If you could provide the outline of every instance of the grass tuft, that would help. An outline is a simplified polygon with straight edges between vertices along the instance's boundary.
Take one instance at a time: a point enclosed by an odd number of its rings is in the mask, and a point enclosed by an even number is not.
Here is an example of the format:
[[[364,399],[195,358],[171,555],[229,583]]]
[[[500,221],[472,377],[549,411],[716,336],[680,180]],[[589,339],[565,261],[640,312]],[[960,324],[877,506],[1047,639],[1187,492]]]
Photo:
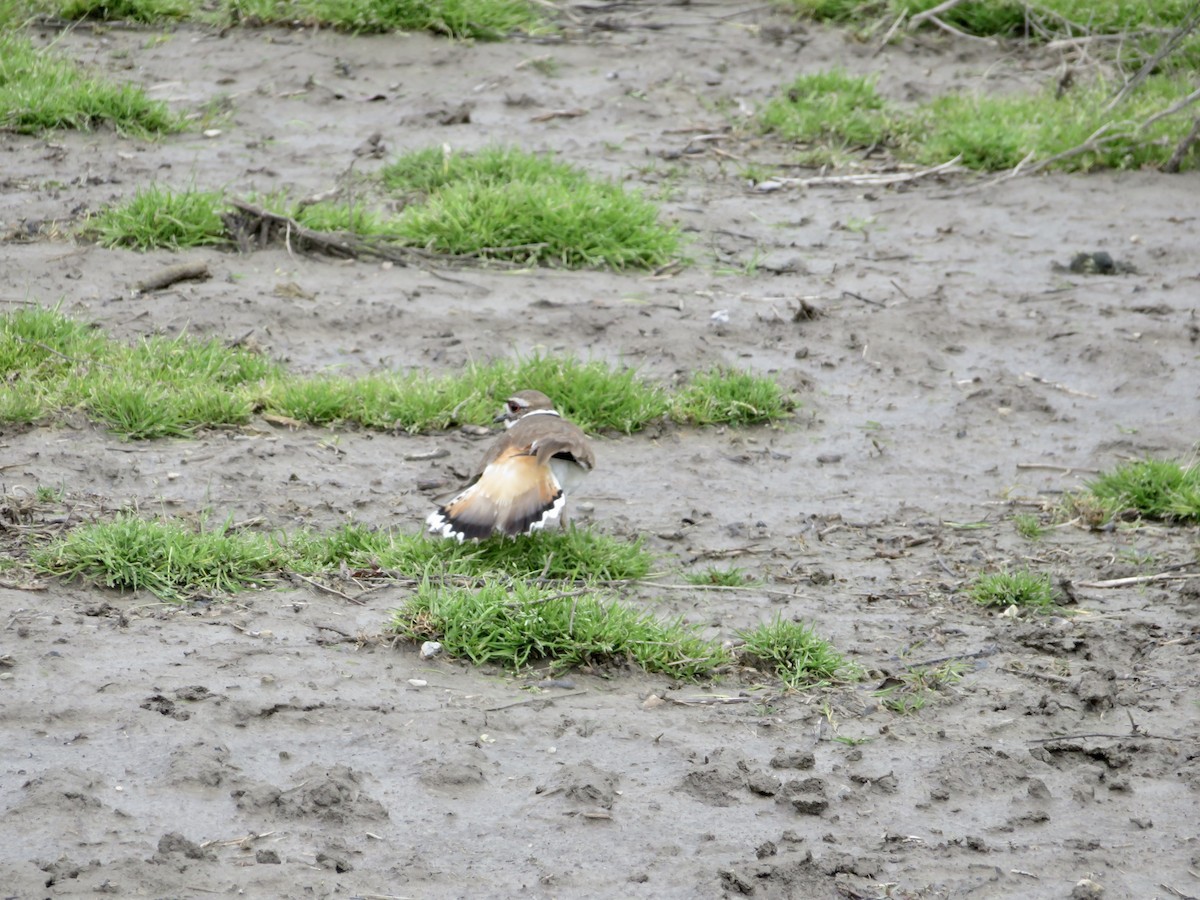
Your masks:
[[[659,223],[657,206],[612,181],[592,179],[581,170],[548,157],[513,148],[493,147],[474,154],[452,154],[439,149],[420,150],[397,158],[381,170],[382,185],[394,192],[419,198],[404,209],[395,223],[397,235],[407,243],[442,253],[508,261],[526,265],[544,264],[571,267],[653,268],[670,262],[679,250],[678,228]]]
[[[700,586],[714,586],[739,587],[751,585],[756,583],[755,579],[741,568],[731,567],[723,569],[714,566],[710,566],[701,571],[685,573],[684,578],[688,583]]]
[[[772,379],[746,372],[717,367],[693,375],[691,382],[673,399],[671,416],[678,422],[698,425],[732,424],[737,425],[763,424],[788,418],[795,409],[795,403],[779,384]]]
[[[518,389],[537,388],[551,396],[562,413],[587,431],[631,433],[670,415],[679,423],[752,425],[785,417],[793,404],[774,381],[747,373],[716,370],[700,373],[687,388],[672,397],[661,387],[641,379],[634,370],[601,362],[538,355],[471,366],[461,373],[433,379],[425,373],[376,373],[356,378],[290,375],[280,365],[250,351],[192,337],[151,338],[127,347],[53,310],[33,307],[0,316],[0,375],[7,389],[0,396],[0,422],[30,422],[63,409],[80,407],[126,437],[141,438],[189,434],[199,428],[243,425],[255,409],[314,425],[351,423],[371,428],[423,432],[465,423],[490,423],[502,399]]]
[[[745,642],[743,654],[770,670],[793,690],[852,677],[853,673],[844,656],[835,649],[831,643],[815,634],[808,626],[785,620],[778,613],[773,620],[754,629],[737,632]]]
[[[546,30],[545,20],[535,5],[524,0],[303,0],[299,5],[305,18],[340,29],[357,33],[379,33],[422,30],[457,38],[497,40],[517,31],[532,33]],[[291,5],[281,0],[275,0],[271,8],[286,17]]]
[[[981,574],[968,589],[973,600],[983,606],[1006,608],[1013,606],[1025,609],[1044,610],[1055,606],[1055,594],[1050,575],[1025,570]]]
[[[1028,540],[1035,541],[1045,535],[1047,529],[1034,514],[1017,514],[1013,518],[1013,524],[1019,534]]]
[[[653,560],[639,539],[629,544],[600,533],[573,529],[536,535],[518,541],[498,539],[469,545],[437,540],[422,535],[370,530],[352,523],[325,535],[306,531],[268,536],[252,532],[198,531],[174,521],[144,520],[127,514],[110,521],[74,529],[35,557],[35,563],[50,574],[85,577],[109,587],[149,590],[164,599],[176,600],[192,594],[230,593],[259,585],[269,575],[288,570],[313,575],[342,569],[395,573],[403,577],[532,582],[620,582],[646,576]]]
[[[765,131],[775,133],[786,140],[802,143],[830,145],[836,150],[874,146],[889,143],[897,117],[875,90],[875,78],[855,76],[836,69],[797,77],[781,94],[769,100],[759,115],[759,125]]]
[[[958,683],[969,669],[968,665],[961,661],[950,661],[936,665],[917,666],[904,670],[900,675],[887,678],[882,686],[874,692],[884,707],[900,715],[912,715],[923,709],[935,695]]]
[[[176,602],[200,597],[230,593],[253,585],[265,584],[279,564],[278,553],[266,536],[230,532],[223,527],[208,531],[187,528],[179,521],[149,520],[125,514],[111,522],[82,526],[32,554],[33,563],[45,572],[68,578],[82,577],[111,588],[149,591],[162,599]]]
[[[1136,516],[1169,522],[1200,523],[1200,465],[1185,466],[1176,460],[1148,459],[1122,464],[1088,483],[1085,499],[1102,510],[1107,521],[1117,518]]]
[[[103,247],[126,247],[141,250],[162,248],[176,250],[197,246],[227,244],[228,240],[221,212],[225,205],[221,193],[193,189],[177,192],[155,185],[138,190],[130,201],[103,209],[90,220],[85,230],[95,234]]]
[[[699,637],[695,628],[677,620],[661,621],[628,605],[607,599],[590,589],[564,592],[518,581],[508,585],[490,583],[477,590],[441,587],[427,582],[395,614],[391,627],[400,635],[413,640],[438,639],[451,656],[467,658],[477,664],[497,664],[519,671],[531,663],[547,661],[559,669],[581,664],[634,663],[646,670],[688,680],[710,674],[730,660],[721,646]]]
[[[0,33],[0,129],[32,134],[54,129],[90,130],[106,124],[120,133],[144,137],[175,132],[183,129],[183,122],[163,103],[149,99],[141,88],[133,85],[118,85],[89,75],[79,66],[46,50],[36,49],[30,41],[19,33]]]
[[[1187,116],[1165,114],[1193,89],[1193,70],[1180,74],[1161,73],[1150,76],[1113,111],[1107,107],[1118,86],[1103,80],[1061,92],[1054,85],[1033,94],[980,95],[972,93],[949,93],[913,109],[902,109],[886,102],[875,90],[873,79],[835,70],[801,76],[766,104],[756,119],[759,129],[798,145],[798,161],[809,164],[841,164],[862,148],[888,148],[896,157],[923,164],[940,164],[957,157],[963,166],[982,171],[999,171],[1052,159],[1057,170],[1132,169],[1164,165],[1187,137],[1191,124]],[[1180,168],[1194,167],[1200,155],[1193,144],[1179,161]]]

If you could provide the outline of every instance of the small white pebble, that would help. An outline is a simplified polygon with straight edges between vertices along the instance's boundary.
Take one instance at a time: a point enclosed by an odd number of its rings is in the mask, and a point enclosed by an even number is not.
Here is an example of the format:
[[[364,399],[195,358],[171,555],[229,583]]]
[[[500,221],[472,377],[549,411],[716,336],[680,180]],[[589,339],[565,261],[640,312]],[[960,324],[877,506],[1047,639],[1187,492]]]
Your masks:
[[[426,641],[421,645],[420,654],[422,658],[429,659],[434,657],[441,653],[443,648],[441,642],[431,641]]]

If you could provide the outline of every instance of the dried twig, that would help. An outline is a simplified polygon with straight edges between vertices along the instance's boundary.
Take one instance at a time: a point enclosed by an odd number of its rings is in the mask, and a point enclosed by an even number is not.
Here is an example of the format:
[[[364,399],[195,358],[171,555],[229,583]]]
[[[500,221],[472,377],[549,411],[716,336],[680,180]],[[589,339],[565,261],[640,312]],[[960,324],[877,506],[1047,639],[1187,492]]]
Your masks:
[[[365,605],[365,601],[350,596],[334,588],[329,587],[297,572],[291,574],[320,590],[339,597],[357,605]]]
[[[909,23],[910,30],[917,28],[923,21],[934,19],[942,14],[951,10],[965,1],[963,0],[946,0],[936,6],[917,14],[913,16]]]
[[[1074,586],[1090,589],[1118,588],[1138,584],[1174,580],[1185,580],[1195,578],[1200,578],[1200,572],[1160,572],[1155,574],[1140,576],[1132,576],[1093,582],[1076,582]]]
[[[1162,171],[1168,173],[1177,173],[1180,168],[1183,158],[1200,137],[1200,117],[1193,119],[1193,125],[1187,135],[1179,142],[1168,161],[1164,165]]]
[[[860,174],[837,176],[818,176],[807,178],[777,178],[763,184],[806,187],[832,185],[851,185],[882,186],[914,181],[919,179],[949,171],[962,160],[961,153],[952,159],[933,167],[913,172],[888,174]]]
[[[1123,86],[1106,106],[1103,112],[1108,113],[1119,104],[1158,67],[1159,63],[1177,49],[1200,24],[1200,5],[1197,5],[1183,22],[1167,36],[1159,48]]]

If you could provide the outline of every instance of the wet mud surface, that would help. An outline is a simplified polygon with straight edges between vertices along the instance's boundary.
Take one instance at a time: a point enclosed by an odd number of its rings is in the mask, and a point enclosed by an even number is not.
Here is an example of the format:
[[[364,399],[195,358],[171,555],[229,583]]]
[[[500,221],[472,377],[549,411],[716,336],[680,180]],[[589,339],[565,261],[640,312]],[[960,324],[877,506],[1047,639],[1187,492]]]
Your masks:
[[[983,186],[960,175],[885,186],[831,184],[756,192],[738,175],[745,164],[784,161],[786,148],[728,135],[728,120],[798,72],[835,65],[883,74],[880,89],[903,102],[958,84],[1005,88],[1042,79],[1056,61],[918,37],[882,52],[751,4],[637,5],[573,10],[567,40],[466,46],[421,35],[357,38],[308,31],[79,29],[61,40],[68,52],[185,109],[211,103],[229,111],[217,130],[145,144],[104,134],[0,135],[0,303],[53,303],[125,340],[157,332],[253,341],[300,372],[423,369],[436,373],[533,349],[629,363],[664,383],[717,363],[773,374],[801,401],[793,422],[768,430],[654,428],[633,437],[596,436],[597,468],[581,490],[576,521],[620,537],[645,536],[670,584],[695,567],[738,565],[763,583],[737,592],[637,586],[625,598],[663,615],[682,615],[722,639],[780,613],[809,622],[868,673],[860,685],[793,695],[749,677],[690,687],[629,671],[571,672],[553,685],[431,659],[381,633],[409,586],[338,584],[357,604],[307,583],[179,608],[66,582],[0,586],[0,811],[4,896],[569,897],[1159,897],[1200,895],[1196,810],[1200,797],[1200,579],[1173,578],[1102,587],[1110,579],[1195,571],[1197,530],[1156,525],[1096,531],[1065,521],[1034,542],[1017,534],[1014,513],[1043,515],[1093,473],[1129,458],[1191,455],[1200,423],[1197,177],[1136,173],[1018,178]],[[306,257],[280,248],[245,255],[194,251],[213,277],[134,297],[130,286],[181,259],[21,235],[129,195],[141,184],[316,194],[388,154],[445,143],[466,151],[497,141],[548,151],[646,190],[687,233],[694,266],[658,274],[424,268]],[[417,485],[469,470],[482,450],[481,437],[291,430],[264,421],[191,440],[127,443],[71,415],[51,426],[0,433],[8,549],[19,535],[21,502],[40,485],[65,486],[77,521],[119,508],[324,529],[346,521],[418,530],[434,496]],[[1069,615],[1013,618],[977,608],[962,590],[978,572],[1003,565],[1052,571],[1075,598]],[[959,660],[967,673],[906,716],[887,709],[876,692],[920,664]],[[1133,271],[1072,272],[1075,254],[1105,252]]]

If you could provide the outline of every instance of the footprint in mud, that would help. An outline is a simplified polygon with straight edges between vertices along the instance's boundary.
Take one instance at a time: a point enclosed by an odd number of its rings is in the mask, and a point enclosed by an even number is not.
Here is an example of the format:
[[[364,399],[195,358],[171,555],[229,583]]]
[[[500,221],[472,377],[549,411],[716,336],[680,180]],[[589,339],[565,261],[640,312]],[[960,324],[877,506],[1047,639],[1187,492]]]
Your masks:
[[[160,694],[156,694],[148,698],[140,704],[140,708],[155,712],[179,721],[186,721],[191,718],[191,713],[181,708],[171,699]]]
[[[487,756],[477,748],[465,747],[453,755],[427,760],[421,766],[420,780],[426,787],[452,797],[457,797],[485,784],[486,780],[484,769],[488,764]]]
[[[783,787],[778,777],[766,771],[753,769],[745,759],[726,758],[720,749],[704,759],[704,764],[692,768],[683,778],[681,789],[700,801],[713,806],[724,807],[733,805],[740,801],[742,793],[747,791],[758,796],[776,797]]]
[[[328,768],[313,764],[297,773],[299,783],[296,787],[286,790],[267,784],[231,792],[240,810],[282,816],[286,818],[316,818],[341,825],[358,819],[377,821],[389,818],[385,807],[362,790],[360,776],[345,765],[335,765]]]
[[[237,778],[240,770],[229,762],[230,752],[226,747],[205,742],[198,742],[188,746],[178,748],[172,752],[169,762],[170,784],[181,785],[189,784],[210,787],[218,787]]]
[[[601,769],[588,762],[569,764],[563,767],[548,784],[537,787],[535,793],[544,797],[559,795],[577,805],[583,807],[585,816],[588,811],[611,810],[616,799],[619,776],[612,772]]]

